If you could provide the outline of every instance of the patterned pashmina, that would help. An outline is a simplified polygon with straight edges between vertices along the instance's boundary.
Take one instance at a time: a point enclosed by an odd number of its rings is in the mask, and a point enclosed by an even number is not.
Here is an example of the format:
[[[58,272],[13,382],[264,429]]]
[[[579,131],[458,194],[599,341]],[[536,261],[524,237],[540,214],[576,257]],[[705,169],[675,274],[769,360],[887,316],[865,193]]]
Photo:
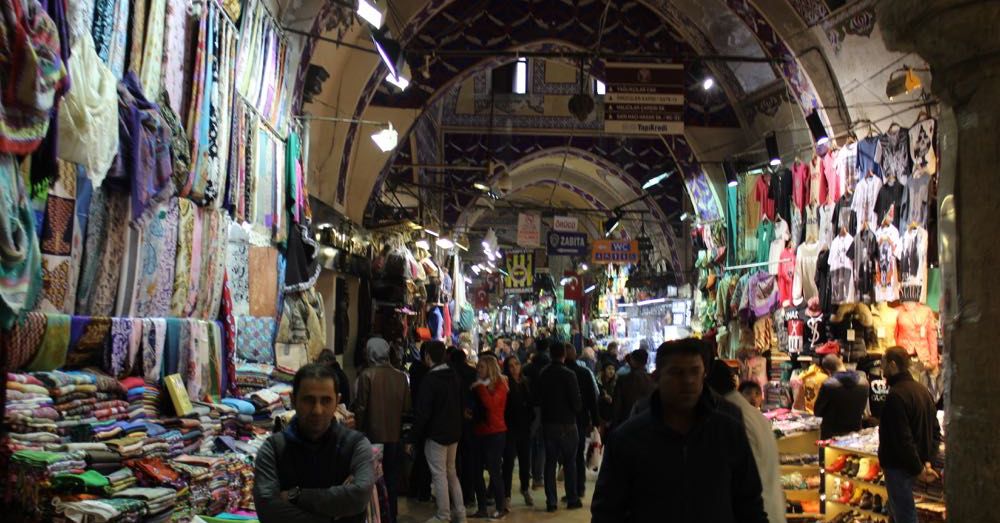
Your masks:
[[[173,169],[171,163],[171,140],[169,128],[160,116],[158,106],[145,98],[137,77],[130,72],[119,86],[119,123],[120,149],[119,158],[122,175],[130,180],[132,196],[132,219],[138,219],[147,208],[158,201],[166,201],[174,192],[172,181]]]
[[[98,187],[93,192],[88,206],[82,200],[78,200],[78,217],[81,210],[89,217],[84,228],[86,232],[83,256],[77,290],[76,312],[82,314],[88,314],[93,287],[100,264],[101,254],[104,250],[107,238],[106,232],[107,202],[105,190]]]
[[[211,323],[197,320],[189,320],[190,326],[190,334],[189,343],[186,347],[187,351],[186,357],[187,361],[184,377],[189,396],[193,399],[201,399],[205,390],[208,388],[204,382],[204,378],[211,378],[207,371],[210,355],[210,336],[208,328]]]
[[[66,2],[67,4],[67,17],[69,21],[69,25],[71,44],[74,44],[86,34],[91,34],[94,20],[95,8],[97,4],[107,3],[100,0],[96,0],[96,2],[86,1],[74,1],[70,0]]]
[[[223,211],[217,211],[219,218],[219,223],[216,232],[216,238],[213,246],[213,255],[214,259],[211,285],[211,295],[205,319],[212,320],[218,317],[219,313],[222,296],[222,289],[226,268],[226,256],[228,241],[228,234],[230,219],[227,213]]]
[[[232,304],[232,313],[236,316],[249,315],[250,306],[249,297],[249,244],[245,231],[234,223],[230,228],[227,257],[227,278]]]
[[[108,56],[108,64],[117,78],[123,78],[125,71],[125,60],[127,52],[127,43],[130,1],[126,0],[117,0],[115,9],[113,29],[111,35]]]
[[[164,205],[154,209],[152,213],[144,217],[142,240],[142,262],[139,268],[139,276],[136,283],[137,295],[134,309],[138,317],[158,317],[170,315],[171,309],[171,298],[173,290],[176,256],[178,221],[178,200],[174,198]]]
[[[6,329],[11,327],[19,315],[33,308],[42,287],[41,256],[29,199],[23,180],[13,157],[9,155],[0,155],[0,239],[0,329]]]
[[[32,371],[50,371],[63,367],[67,359],[67,352],[70,343],[71,321],[69,315],[57,314],[49,314],[46,318],[45,332],[34,359],[27,365],[26,369]]]
[[[169,96],[171,108],[175,114],[186,114],[187,101],[190,93],[190,80],[185,72],[190,70],[189,66],[192,58],[192,54],[188,45],[192,27],[187,11],[191,0],[172,0],[166,2],[166,20],[163,47],[162,69],[163,75],[163,89]]]
[[[92,13],[93,26],[92,30],[95,47],[101,59],[107,63],[110,53],[110,49],[114,27],[114,20],[117,7],[117,0],[95,0],[93,14]],[[71,2],[71,4],[85,4],[88,2]]]
[[[107,237],[100,255],[100,267],[96,276],[88,310],[77,312],[97,316],[111,316],[115,308],[118,286],[123,266],[122,262],[126,249],[127,236],[129,232],[128,220],[123,218],[127,215],[129,202],[127,194],[113,192],[107,195],[108,199],[107,215],[105,219],[105,225],[107,229]]]
[[[191,261],[190,284],[188,292],[188,303],[183,316],[188,317],[194,316],[200,292],[204,227],[205,210],[199,207],[196,210],[194,218],[194,233],[191,244]]]
[[[143,375],[147,382],[157,383],[162,375],[162,367],[163,357],[166,341],[166,319],[143,319],[143,336],[142,345],[143,353],[142,357],[143,369]]]
[[[6,351],[7,357],[6,368],[13,370],[21,369],[33,360],[39,349],[46,331],[46,315],[39,312],[28,312],[21,322],[16,323],[10,331],[4,333],[0,342],[0,350]]]
[[[228,395],[235,394],[236,388],[235,364],[236,346],[236,322],[233,313],[233,308],[231,296],[229,289],[228,279],[224,279],[223,292],[223,296],[221,306],[222,325],[224,330],[223,335],[223,342],[222,355],[224,368],[222,372],[222,390]]]
[[[129,358],[133,324],[132,319],[128,318],[113,318],[111,326],[111,335],[110,350],[106,352],[108,359],[104,368],[109,374],[119,379],[123,378],[128,375],[128,371],[130,366]]]
[[[131,44],[128,61],[128,70],[138,75],[140,73],[142,65],[144,41],[146,32],[147,8],[147,0],[132,0],[131,29],[131,34],[130,36]]]
[[[148,22],[143,52],[140,78],[148,99],[153,100],[158,99],[162,84],[161,69],[163,58],[164,35],[167,0],[150,0],[148,18]]]
[[[274,364],[275,359],[274,352],[274,336],[277,323],[274,318],[259,318],[247,316],[237,317],[236,355],[241,359],[257,363]]]
[[[268,247],[250,247],[249,262],[250,271],[249,286],[250,312],[252,316],[276,318],[278,298],[277,270],[278,266],[278,250]]]
[[[111,318],[103,317],[87,317],[73,316],[71,323],[71,335],[69,347],[65,363],[65,368],[81,368],[91,366],[102,366],[104,362],[104,354],[110,338],[111,330]]]
[[[76,222],[77,213],[76,198],[78,175],[76,166],[60,160],[58,178],[48,192],[41,238],[43,285],[41,300],[37,307],[39,311],[71,314],[75,309],[76,285],[82,248],[81,228]]]
[[[136,318],[130,318],[131,325],[125,371],[127,376],[133,376],[143,371],[143,333],[144,323],[142,319]]]
[[[176,317],[184,317],[191,277],[192,242],[194,238],[195,216],[197,211],[194,204],[190,200],[183,198],[177,199],[179,216],[175,276],[173,283],[173,290],[170,315]]]

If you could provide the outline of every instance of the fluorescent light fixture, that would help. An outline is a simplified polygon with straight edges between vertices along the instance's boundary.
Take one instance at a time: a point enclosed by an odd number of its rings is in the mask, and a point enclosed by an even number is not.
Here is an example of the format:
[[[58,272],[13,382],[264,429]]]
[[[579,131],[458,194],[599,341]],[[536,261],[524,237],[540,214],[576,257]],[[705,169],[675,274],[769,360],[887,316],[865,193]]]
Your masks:
[[[659,298],[653,299],[648,300],[640,301],[635,304],[637,306],[652,305],[666,302],[668,300],[665,298]]]
[[[502,253],[498,248],[494,253],[496,257],[496,258],[500,258],[504,255]]]
[[[621,224],[621,218],[619,215],[615,215],[615,216],[604,222],[605,237],[610,237]]]
[[[393,150],[398,144],[398,134],[397,132],[390,123],[388,128],[382,130],[376,133],[371,136],[372,139],[380,149],[383,152],[388,152]]]
[[[388,74],[385,79],[386,81],[395,86],[401,91],[405,91],[410,83],[406,77],[402,75],[395,76],[391,74]]]
[[[596,285],[591,285],[584,290],[585,294],[589,294],[595,290],[596,289]]]
[[[358,0],[357,15],[377,29],[381,27],[384,17],[384,13],[375,6],[374,3],[367,0]]]
[[[455,247],[463,251],[468,252],[468,247],[460,243],[456,242],[455,243]]]
[[[387,67],[391,76],[398,76],[400,63],[402,60],[402,47],[397,41],[389,37],[385,31],[381,30],[376,30],[371,32],[371,37],[374,45],[383,62]]]
[[[724,172],[727,182],[728,187],[738,187],[738,176],[734,164],[728,160],[723,162],[723,168]]]
[[[509,273],[502,269],[498,269],[498,272],[503,275],[505,276],[509,276]]]
[[[493,262],[496,258],[492,251],[486,250],[485,253],[489,261]]]
[[[464,275],[464,279],[467,285],[473,283],[473,280],[469,277],[466,275]]]
[[[490,244],[488,241],[484,240],[481,243],[481,244],[484,249],[485,250],[489,250],[490,246]]]
[[[429,229],[425,229],[425,232],[435,237],[439,237],[439,233],[433,230]]]
[[[606,95],[606,86],[602,81],[598,80],[595,79],[595,93],[600,96]]]
[[[490,268],[496,268],[496,264],[491,260],[487,262],[487,263]]]
[[[487,272],[489,274],[493,274],[493,268],[486,266],[488,267],[483,267],[483,271]]]
[[[560,284],[561,286],[565,286],[572,282],[574,278],[570,277],[565,277],[560,280]]]
[[[776,135],[773,131],[765,136],[765,144],[769,159],[769,164],[772,166],[781,166],[781,159],[778,147]]]
[[[711,77],[707,77],[702,81],[702,86],[703,90],[707,91],[712,89],[714,87],[715,83],[714,79]]]
[[[447,250],[447,249],[451,249],[455,247],[454,242],[448,238],[444,237],[440,237],[435,242],[437,246]]]
[[[816,145],[825,145],[829,140],[829,136],[823,124],[820,116],[815,108],[806,118],[807,123],[811,133],[815,141]]]
[[[429,250],[430,246],[429,242],[425,239],[420,239],[415,242],[415,246],[418,248],[425,250]]]
[[[490,191],[490,187],[480,182],[477,182],[473,184],[473,188],[474,188],[483,192],[487,192]],[[482,242],[484,243],[485,246],[486,242]]]
[[[646,182],[642,187],[643,190],[647,190],[655,186],[673,174],[673,171],[668,171],[655,176]]]
[[[526,94],[527,90],[527,58],[518,58],[515,68],[513,91],[516,94]]]
[[[685,212],[681,214],[680,219],[681,222],[687,221],[690,217],[690,214],[687,212]]]
[[[482,270],[481,266],[477,264],[471,267],[471,270],[475,273],[473,274],[479,275]]]

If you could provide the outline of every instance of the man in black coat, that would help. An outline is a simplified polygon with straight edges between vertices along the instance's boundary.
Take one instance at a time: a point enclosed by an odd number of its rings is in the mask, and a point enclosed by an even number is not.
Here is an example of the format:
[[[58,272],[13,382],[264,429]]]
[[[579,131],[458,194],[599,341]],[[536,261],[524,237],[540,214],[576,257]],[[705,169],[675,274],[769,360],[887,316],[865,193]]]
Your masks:
[[[869,384],[863,373],[847,370],[840,357],[834,354],[828,354],[822,361],[822,367],[830,377],[822,384],[814,406],[814,414],[822,418],[821,429],[821,439],[828,439],[860,430],[868,403]]]
[[[466,516],[462,489],[458,478],[456,464],[458,443],[462,435],[463,410],[459,387],[460,383],[456,372],[447,364],[444,344],[438,341],[424,343],[433,367],[422,380],[415,408],[415,421],[412,431],[412,442],[417,443],[424,442],[424,451],[431,474],[433,494],[437,505],[437,516],[441,521],[464,520]]]
[[[545,443],[541,428],[541,418],[540,409],[537,405],[534,420],[531,429],[531,471],[533,490],[541,487],[543,483],[545,456]],[[546,338],[540,336],[536,341],[532,341],[532,346],[535,350],[530,353],[530,361],[524,366],[523,373],[528,379],[530,383],[537,383],[540,371],[551,363],[549,352],[550,341]]]
[[[542,431],[545,442],[545,468],[544,477],[547,512],[555,512],[558,506],[556,475],[557,461],[563,464],[568,509],[582,508],[577,485],[577,475],[575,453],[578,447],[577,416],[582,409],[580,390],[575,372],[565,365],[566,345],[554,342],[549,349],[552,362],[541,371],[533,391],[535,403],[540,406]]]
[[[910,373],[910,357],[906,349],[899,347],[888,348],[883,357],[882,367],[890,388],[880,419],[879,432],[879,463],[884,472],[890,507],[895,521],[899,523],[916,523],[917,519],[913,491],[915,481],[931,482],[939,478],[938,472],[933,469],[932,464],[939,451],[941,436],[935,403],[927,388],[915,381]]]
[[[575,373],[580,390],[583,409],[577,414],[578,448],[576,452],[577,474],[577,490],[582,499],[585,495],[586,465],[586,439],[594,427],[600,424],[597,401],[598,395],[596,380],[590,370],[577,362],[577,350],[571,345],[566,345],[566,365]]]
[[[668,521],[688,523],[766,523],[768,519],[763,507],[762,489],[755,462],[742,424],[729,413],[720,409],[718,401],[704,385],[708,348],[704,342],[692,338],[662,344],[657,351],[655,379],[658,388],[650,396],[650,407],[634,416],[613,432],[606,444],[602,467],[596,484],[592,507],[592,523]]]
[[[467,363],[467,356],[463,350],[453,347],[447,350],[449,363],[459,380],[459,391],[462,408],[462,430],[458,448],[458,475],[460,480],[465,501],[471,504],[475,497],[475,463],[474,454],[475,450],[473,429],[474,423],[473,417],[476,401],[474,394],[471,389],[473,383],[478,379],[476,370]]]

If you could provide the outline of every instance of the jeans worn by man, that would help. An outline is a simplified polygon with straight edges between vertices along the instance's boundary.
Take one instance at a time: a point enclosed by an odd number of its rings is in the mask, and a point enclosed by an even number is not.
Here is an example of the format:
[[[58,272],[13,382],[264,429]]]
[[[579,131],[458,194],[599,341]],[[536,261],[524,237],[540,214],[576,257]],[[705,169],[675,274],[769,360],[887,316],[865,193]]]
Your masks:
[[[545,425],[543,429],[546,446],[545,477],[545,489],[547,510],[552,511],[558,506],[558,499],[556,476],[557,463],[563,463],[567,506],[573,508],[581,504],[578,494],[576,451],[578,447],[578,434],[576,425]]]

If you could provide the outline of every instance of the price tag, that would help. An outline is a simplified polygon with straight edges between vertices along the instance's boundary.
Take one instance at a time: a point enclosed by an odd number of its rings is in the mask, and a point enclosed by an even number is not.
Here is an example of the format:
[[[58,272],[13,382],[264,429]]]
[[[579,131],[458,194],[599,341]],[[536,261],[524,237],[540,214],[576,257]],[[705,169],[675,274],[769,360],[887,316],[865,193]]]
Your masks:
[[[854,329],[848,329],[847,332],[847,341],[850,342],[854,342],[856,338],[855,331]]]
[[[886,336],[885,328],[880,326],[877,330],[877,337],[883,340]]]

